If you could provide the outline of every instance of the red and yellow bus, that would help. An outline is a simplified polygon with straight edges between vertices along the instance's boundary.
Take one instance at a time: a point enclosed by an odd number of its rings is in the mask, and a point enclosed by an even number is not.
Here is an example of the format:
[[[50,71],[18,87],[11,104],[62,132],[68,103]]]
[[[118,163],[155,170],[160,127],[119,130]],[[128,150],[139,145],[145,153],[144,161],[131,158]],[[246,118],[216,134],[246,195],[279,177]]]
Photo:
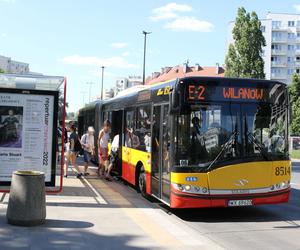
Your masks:
[[[80,110],[78,118],[79,131],[83,132],[88,126],[94,126],[98,132],[105,118],[111,121],[111,139],[119,134],[119,157],[115,169],[122,179],[133,185],[145,196],[152,196],[174,208],[190,208],[246,206],[287,202],[290,194],[291,165],[288,152],[288,116],[289,106],[287,88],[285,84],[275,81],[229,78],[197,77],[188,77],[147,86],[140,86],[129,89],[109,100],[95,102]]]

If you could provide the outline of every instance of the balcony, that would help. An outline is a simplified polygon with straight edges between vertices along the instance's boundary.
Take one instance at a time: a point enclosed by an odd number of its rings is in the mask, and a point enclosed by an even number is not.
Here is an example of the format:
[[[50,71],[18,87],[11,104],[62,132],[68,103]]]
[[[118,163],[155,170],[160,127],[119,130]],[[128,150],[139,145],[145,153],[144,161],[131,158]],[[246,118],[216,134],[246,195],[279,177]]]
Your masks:
[[[286,67],[287,65],[287,63],[286,62],[276,61],[272,61],[271,64],[272,67]]]
[[[300,55],[300,50],[298,49],[295,50],[295,55]]]
[[[295,43],[300,43],[300,37],[296,37],[295,39]]]
[[[285,37],[272,37],[272,42],[275,43],[287,43],[287,38]]]
[[[284,26],[272,26],[272,31],[282,31],[287,32],[288,28]]]
[[[295,67],[300,67],[300,61],[295,61],[295,65],[294,63]]]
[[[272,50],[272,55],[286,55],[287,51],[286,53],[286,50],[274,49],[273,49]]]
[[[274,80],[282,80],[287,78],[287,75],[280,73],[271,73],[271,79]]]

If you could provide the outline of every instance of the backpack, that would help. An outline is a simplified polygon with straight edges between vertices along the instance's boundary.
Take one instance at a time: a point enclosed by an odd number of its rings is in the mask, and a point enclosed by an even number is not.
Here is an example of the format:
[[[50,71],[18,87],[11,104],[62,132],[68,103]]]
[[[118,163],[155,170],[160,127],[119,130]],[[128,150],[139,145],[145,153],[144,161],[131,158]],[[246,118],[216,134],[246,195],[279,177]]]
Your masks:
[[[75,152],[79,152],[80,155],[83,154],[83,149],[80,141],[78,137],[76,141],[75,140],[74,150]]]

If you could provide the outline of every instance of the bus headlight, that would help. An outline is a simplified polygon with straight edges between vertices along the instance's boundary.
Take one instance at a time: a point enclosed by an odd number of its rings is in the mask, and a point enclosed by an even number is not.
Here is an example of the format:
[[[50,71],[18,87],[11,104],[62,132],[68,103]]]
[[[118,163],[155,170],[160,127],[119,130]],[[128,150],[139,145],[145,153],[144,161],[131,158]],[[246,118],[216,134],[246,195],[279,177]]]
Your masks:
[[[182,185],[178,184],[177,187],[178,185],[178,190],[183,191],[183,189],[184,189]]]
[[[290,181],[284,181],[282,182],[274,184],[276,185],[271,185],[270,190],[273,191],[281,190],[286,189],[290,187]]]
[[[181,184],[172,183],[173,188],[179,191],[187,193],[196,194],[207,194],[208,192],[208,188],[206,187],[195,186],[188,184],[185,185]]]

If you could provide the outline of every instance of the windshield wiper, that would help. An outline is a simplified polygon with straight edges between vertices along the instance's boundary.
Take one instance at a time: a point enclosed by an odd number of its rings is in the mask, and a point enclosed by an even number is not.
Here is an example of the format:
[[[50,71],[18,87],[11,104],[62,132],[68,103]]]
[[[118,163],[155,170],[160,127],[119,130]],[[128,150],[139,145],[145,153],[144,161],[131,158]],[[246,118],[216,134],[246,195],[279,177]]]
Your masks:
[[[206,171],[207,171],[212,168],[212,167],[219,159],[222,155],[225,150],[228,149],[229,146],[233,144],[232,143],[234,139],[238,134],[237,131],[234,131],[231,135],[227,142],[224,144],[223,145],[221,151],[219,153],[206,169]]]
[[[248,131],[247,134],[249,137],[249,134],[254,145],[256,145],[260,153],[265,159],[265,160],[269,161],[273,159],[270,159],[267,153],[264,148],[263,144],[262,144],[258,141],[257,140],[253,134],[252,132]]]

